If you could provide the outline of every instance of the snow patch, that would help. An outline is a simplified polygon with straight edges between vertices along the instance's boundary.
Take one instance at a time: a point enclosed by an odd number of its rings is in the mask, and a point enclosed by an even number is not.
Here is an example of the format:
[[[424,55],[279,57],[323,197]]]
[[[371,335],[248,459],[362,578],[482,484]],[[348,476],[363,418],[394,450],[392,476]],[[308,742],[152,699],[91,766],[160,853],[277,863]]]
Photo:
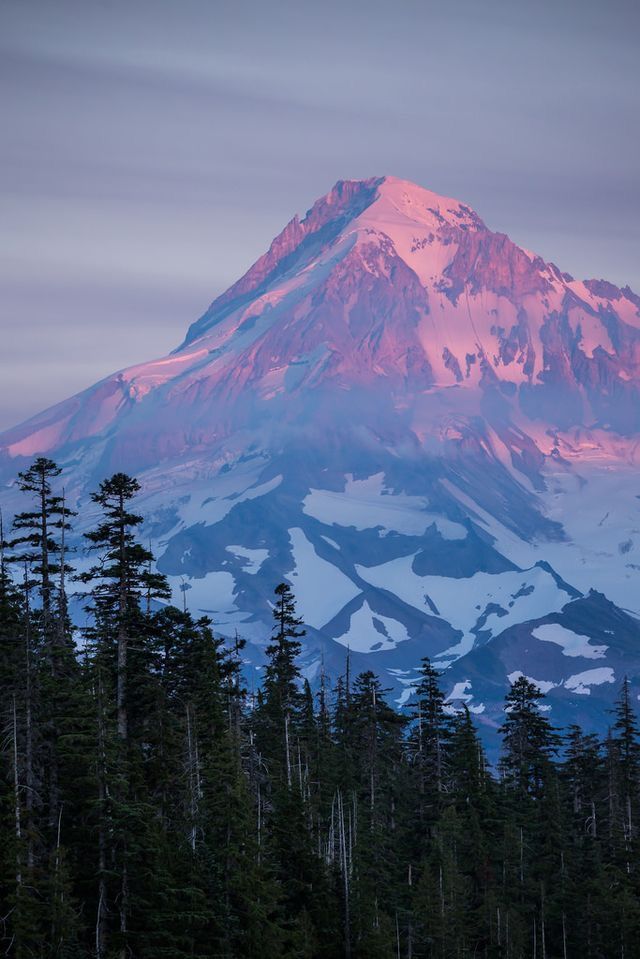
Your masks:
[[[393,492],[386,487],[384,473],[380,472],[362,480],[355,480],[352,474],[346,474],[344,492],[312,489],[303,502],[303,512],[325,524],[356,528],[360,530],[380,528],[385,532],[393,531],[401,534],[418,536],[423,535],[428,527],[434,523],[443,539],[458,540],[466,538],[467,532],[463,526],[427,510],[429,502],[426,498]]]
[[[409,635],[404,625],[396,620],[373,612],[366,600],[361,607],[351,616],[349,629],[344,633],[334,639],[342,645],[360,653],[368,653],[383,650],[393,649],[399,644],[409,639]]]
[[[563,655],[570,657],[581,657],[589,659],[599,659],[604,657],[608,648],[604,645],[600,646],[590,645],[590,637],[576,633],[559,624],[554,623],[540,626],[532,630],[532,635],[541,641],[554,643],[562,647]]]
[[[451,693],[446,697],[446,702],[450,702],[454,700],[468,702],[473,698],[473,695],[466,690],[470,690],[472,685],[470,681],[467,680],[455,683]]]
[[[313,545],[300,528],[292,528],[288,532],[292,547],[294,565],[293,570],[288,576],[293,586],[301,616],[306,624],[314,628],[320,629],[327,623],[349,602],[360,593],[358,587],[344,574],[329,562],[319,557]]]
[[[248,614],[239,614],[234,600],[235,582],[233,575],[226,571],[215,571],[207,573],[204,577],[196,578],[189,577],[186,581],[189,587],[186,597],[190,609],[213,615],[216,625],[229,622],[229,616],[235,613],[234,620],[238,621],[248,616]],[[171,577],[175,592],[179,591],[178,583],[183,583],[183,577],[178,581],[175,577]],[[178,605],[182,605],[182,597],[175,600]]]
[[[239,559],[244,559],[243,568],[244,572],[254,575],[259,571],[263,563],[267,558],[269,554],[269,550],[260,548],[252,549],[237,545],[226,546],[226,550]]]
[[[329,545],[338,550],[340,549],[339,545],[336,541],[325,535],[321,535],[321,538]]]
[[[215,481],[200,485],[189,497],[187,501],[176,504],[180,520],[179,529],[197,524],[214,525],[226,517],[238,504],[268,495],[282,483],[282,476],[278,475],[265,482],[256,484],[256,480],[264,465],[262,460],[247,472],[239,469],[216,475]],[[211,496],[210,491],[213,485],[219,495]]]
[[[476,631],[483,631],[495,636],[514,624],[542,618],[550,612],[560,611],[570,600],[568,594],[558,586],[553,577],[541,567],[497,574],[479,572],[470,577],[456,579],[439,576],[418,576],[412,569],[415,553],[374,567],[355,566],[358,574],[371,585],[387,590],[427,615],[434,615],[434,606],[440,617],[464,635],[460,642],[439,654],[438,659],[455,659],[471,650],[476,640]]]
[[[445,709],[449,712],[456,712],[454,702],[464,702],[470,713],[477,714],[482,714],[485,710],[484,702],[477,705],[470,705],[474,695],[469,691],[472,687],[471,681],[465,680],[460,682],[455,683],[451,692],[445,699],[446,704]]]
[[[591,691],[590,687],[594,685],[599,685],[607,683],[613,683],[615,680],[614,670],[609,667],[602,667],[589,670],[571,676],[564,683],[565,688],[581,695],[590,695]]]

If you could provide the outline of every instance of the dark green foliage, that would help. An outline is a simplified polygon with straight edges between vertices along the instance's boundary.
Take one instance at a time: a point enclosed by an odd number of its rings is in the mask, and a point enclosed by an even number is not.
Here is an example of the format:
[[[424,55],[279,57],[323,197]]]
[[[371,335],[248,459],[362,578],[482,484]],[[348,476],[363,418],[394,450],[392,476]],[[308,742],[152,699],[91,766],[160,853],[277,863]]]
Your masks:
[[[557,750],[560,740],[548,720],[538,707],[544,696],[536,685],[521,675],[512,686],[506,698],[505,711],[505,720],[500,730],[503,737],[504,749],[501,766],[505,784],[521,801],[527,797],[537,799],[543,794],[553,755]]]
[[[60,477],[61,469],[52,461],[41,456],[26,470],[18,475],[18,488],[32,500],[32,508],[16,515],[13,521],[14,536],[8,545],[12,553],[9,560],[28,570],[38,588],[41,599],[41,627],[45,635],[53,626],[51,619],[55,612],[63,616],[65,612],[64,579],[66,574],[71,572],[65,552],[65,534],[70,528],[69,519],[75,515],[65,504],[64,492],[55,492],[51,485]]]
[[[305,631],[288,584],[275,589],[273,636],[267,644],[263,686],[250,701],[242,684],[242,640],[222,641],[209,621],[167,604],[168,588],[137,536],[143,519],[131,508],[139,484],[121,473],[102,483],[93,500],[102,515],[86,539],[98,560],[82,576],[90,618],[79,648],[69,618],[65,583],[71,578],[65,540],[73,514],[65,506],[57,465],[40,458],[18,480],[32,507],[15,519],[12,541],[0,522],[0,948],[15,959],[513,959],[627,959],[636,954],[640,925],[639,819],[640,815],[640,736],[628,682],[623,683],[605,742],[573,725],[562,740],[547,718],[539,689],[522,676],[506,696],[499,775],[490,772],[471,714],[446,704],[435,669],[424,659],[410,709],[400,716],[372,671],[351,678],[349,659],[332,692],[323,672],[315,689],[300,673]]]

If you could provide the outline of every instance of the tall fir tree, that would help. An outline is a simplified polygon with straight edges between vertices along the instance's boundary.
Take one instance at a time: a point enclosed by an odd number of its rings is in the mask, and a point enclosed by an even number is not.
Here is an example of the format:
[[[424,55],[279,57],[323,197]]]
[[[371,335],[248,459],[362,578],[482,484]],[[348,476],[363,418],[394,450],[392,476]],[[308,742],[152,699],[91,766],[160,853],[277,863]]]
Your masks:
[[[154,842],[152,806],[145,779],[155,745],[157,726],[149,721],[157,686],[159,652],[151,612],[151,601],[169,597],[166,580],[152,569],[152,554],[135,539],[143,517],[131,511],[130,503],[140,489],[137,480],[119,472],[100,484],[99,490],[91,497],[102,513],[98,526],[85,535],[92,550],[98,552],[98,562],[82,573],[79,579],[89,587],[88,611],[93,621],[86,631],[92,654],[96,724],[98,784],[98,861],[99,887],[96,922],[96,948],[98,959],[103,959],[111,949],[122,959],[131,951],[139,933],[135,920],[153,881],[151,848]]]
[[[541,795],[550,764],[560,745],[560,738],[540,708],[544,695],[537,686],[525,677],[521,675],[512,685],[505,699],[505,718],[500,730],[503,741],[501,768],[505,785],[519,796],[537,798]]]

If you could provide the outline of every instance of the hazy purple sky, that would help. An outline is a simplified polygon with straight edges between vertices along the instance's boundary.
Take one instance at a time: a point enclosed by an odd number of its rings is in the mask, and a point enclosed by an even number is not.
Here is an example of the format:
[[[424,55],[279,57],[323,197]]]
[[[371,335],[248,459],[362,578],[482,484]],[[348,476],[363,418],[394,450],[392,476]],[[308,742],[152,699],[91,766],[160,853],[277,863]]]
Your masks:
[[[120,367],[169,351],[213,297],[244,271],[296,211],[302,213],[339,178],[395,174],[470,203],[488,223],[579,277],[600,276],[640,289],[640,4],[615,0],[508,0],[365,0],[285,0],[0,0],[0,323],[1,329],[0,428],[12,424]]]

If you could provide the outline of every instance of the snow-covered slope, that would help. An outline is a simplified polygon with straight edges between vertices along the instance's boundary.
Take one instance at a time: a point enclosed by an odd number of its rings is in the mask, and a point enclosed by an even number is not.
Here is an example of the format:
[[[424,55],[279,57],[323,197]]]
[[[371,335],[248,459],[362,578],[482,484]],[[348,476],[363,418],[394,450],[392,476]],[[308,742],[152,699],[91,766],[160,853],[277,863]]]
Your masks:
[[[184,581],[192,609],[211,611],[220,631],[244,633],[257,666],[268,634],[270,590],[282,577],[291,580],[310,631],[305,652],[307,673],[342,669],[347,646],[358,665],[384,672],[401,702],[408,699],[419,658],[427,653],[445,668],[452,699],[474,702],[485,719],[518,669],[543,681],[555,699],[580,704],[611,695],[623,674],[638,675],[637,626],[640,531],[636,461],[640,431],[640,298],[601,280],[579,281],[489,229],[471,208],[395,177],[340,182],[300,220],[295,216],[260,259],[191,326],[182,345],[168,357],[126,369],[0,436],[0,478],[6,486],[33,456],[45,452],[64,465],[84,523],[92,521],[88,495],[99,479],[119,468],[140,476],[144,491],[141,504],[161,567],[178,587]],[[539,636],[549,624],[566,629],[597,607],[597,615],[625,623],[611,638],[603,662],[585,663]],[[4,499],[9,513],[14,500],[10,487]]]

